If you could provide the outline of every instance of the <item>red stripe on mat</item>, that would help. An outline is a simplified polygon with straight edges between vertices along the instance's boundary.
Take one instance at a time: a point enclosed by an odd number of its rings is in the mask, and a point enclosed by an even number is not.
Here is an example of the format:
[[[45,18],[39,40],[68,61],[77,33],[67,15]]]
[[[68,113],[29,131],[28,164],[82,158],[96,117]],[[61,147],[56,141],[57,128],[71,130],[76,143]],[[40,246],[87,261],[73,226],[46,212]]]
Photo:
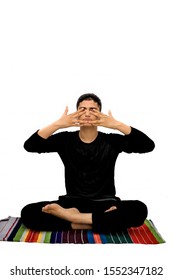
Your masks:
[[[143,235],[145,233],[147,243],[149,243],[158,244],[159,242],[158,241],[148,228],[146,224],[144,224],[143,227],[144,230]]]
[[[25,240],[25,242],[37,242],[38,236],[39,236],[39,232],[34,232],[36,231],[29,230],[29,232]]]
[[[94,233],[93,236],[96,243],[102,243],[101,239],[99,234]]]
[[[130,228],[128,231],[131,238],[134,243],[141,244],[158,244],[158,241],[156,239],[145,224],[140,227],[138,228],[140,229],[136,228]]]

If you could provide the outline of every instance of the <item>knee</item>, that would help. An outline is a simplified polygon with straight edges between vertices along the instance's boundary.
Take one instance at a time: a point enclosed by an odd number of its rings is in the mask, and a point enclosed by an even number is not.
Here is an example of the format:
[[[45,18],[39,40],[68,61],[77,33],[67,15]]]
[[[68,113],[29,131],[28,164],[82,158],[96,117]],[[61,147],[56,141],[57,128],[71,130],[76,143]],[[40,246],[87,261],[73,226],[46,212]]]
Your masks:
[[[24,216],[25,218],[27,211],[28,213],[27,207],[28,209],[28,205],[27,205],[23,207],[21,211],[21,216],[22,220]]]
[[[146,204],[141,201],[137,200],[136,203],[137,210],[139,210],[141,214],[142,215],[146,218],[148,214],[148,209],[146,205]]]
[[[37,218],[37,212],[32,210],[34,210],[34,204],[29,204],[25,206],[24,206],[21,211],[21,220],[25,227],[26,226],[28,228],[35,228],[35,221],[34,223],[35,219],[33,218]]]
[[[135,214],[134,216],[136,217],[135,226],[141,226],[144,222],[147,217],[148,213],[148,209],[146,205],[146,204],[141,201],[137,200],[136,202],[135,200]]]
[[[31,206],[31,204],[27,204],[29,205],[24,206],[21,211],[21,218],[23,218],[28,217],[30,212],[31,212],[31,208],[30,210]]]
[[[29,205],[27,205],[23,207],[21,211],[21,219],[22,223],[26,226],[28,226],[28,222],[30,215],[29,214],[30,212],[29,207],[30,209]]]

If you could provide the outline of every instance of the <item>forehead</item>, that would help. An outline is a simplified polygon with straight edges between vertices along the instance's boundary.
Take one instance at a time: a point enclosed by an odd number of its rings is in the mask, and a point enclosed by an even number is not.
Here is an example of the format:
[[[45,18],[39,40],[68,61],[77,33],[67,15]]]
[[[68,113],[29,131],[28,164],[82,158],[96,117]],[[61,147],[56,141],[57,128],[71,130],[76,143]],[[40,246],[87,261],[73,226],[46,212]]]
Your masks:
[[[83,100],[83,101],[79,103],[79,108],[85,107],[86,108],[92,108],[90,107],[95,108],[99,108],[98,102],[97,104],[94,100]]]

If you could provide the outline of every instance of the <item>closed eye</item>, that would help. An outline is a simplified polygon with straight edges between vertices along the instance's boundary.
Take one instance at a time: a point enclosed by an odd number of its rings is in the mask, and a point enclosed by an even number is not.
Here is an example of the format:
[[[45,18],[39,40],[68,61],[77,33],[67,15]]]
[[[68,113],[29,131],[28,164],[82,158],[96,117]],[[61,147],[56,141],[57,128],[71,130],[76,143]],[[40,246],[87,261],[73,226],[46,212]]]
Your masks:
[[[91,107],[90,106],[89,111],[99,110],[95,107]],[[78,109],[82,109],[84,111],[88,108],[85,107],[81,107]]]
[[[91,111],[97,110],[97,108],[93,107],[91,107],[90,110]]]

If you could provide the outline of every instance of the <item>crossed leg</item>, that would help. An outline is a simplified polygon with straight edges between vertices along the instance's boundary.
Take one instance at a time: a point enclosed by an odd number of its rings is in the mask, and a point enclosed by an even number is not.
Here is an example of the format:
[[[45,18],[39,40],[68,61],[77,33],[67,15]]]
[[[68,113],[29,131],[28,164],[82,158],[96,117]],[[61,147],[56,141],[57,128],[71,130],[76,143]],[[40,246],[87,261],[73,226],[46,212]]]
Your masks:
[[[67,208],[69,209],[64,208],[58,204],[57,203],[54,203],[44,206],[42,209],[43,212],[53,215],[57,217],[65,220],[71,222],[71,225],[72,229],[92,229],[92,213],[82,213],[76,208]],[[108,212],[116,209],[116,206],[113,206],[108,209],[104,212]]]

